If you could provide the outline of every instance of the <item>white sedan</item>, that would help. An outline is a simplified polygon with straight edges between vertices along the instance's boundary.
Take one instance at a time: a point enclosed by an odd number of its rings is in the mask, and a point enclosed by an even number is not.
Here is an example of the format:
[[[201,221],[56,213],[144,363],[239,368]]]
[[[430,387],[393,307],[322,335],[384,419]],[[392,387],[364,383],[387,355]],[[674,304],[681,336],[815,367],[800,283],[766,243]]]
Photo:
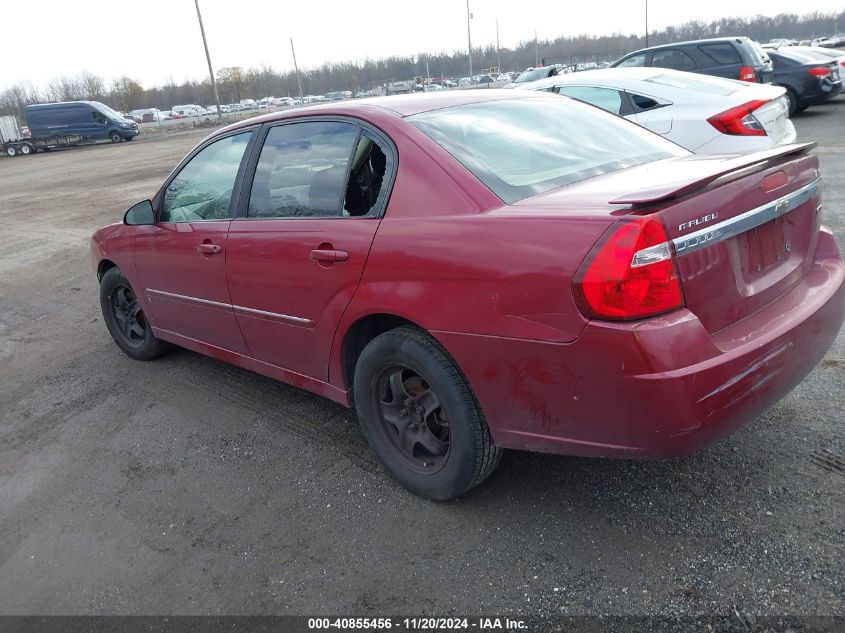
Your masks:
[[[612,68],[561,75],[526,84],[518,89],[551,91],[586,102],[626,118],[661,135],[693,152],[705,154],[743,153],[794,142],[796,138],[795,128],[788,115],[788,104],[784,88],[763,84],[744,82],[660,68],[641,67],[637,68]]]

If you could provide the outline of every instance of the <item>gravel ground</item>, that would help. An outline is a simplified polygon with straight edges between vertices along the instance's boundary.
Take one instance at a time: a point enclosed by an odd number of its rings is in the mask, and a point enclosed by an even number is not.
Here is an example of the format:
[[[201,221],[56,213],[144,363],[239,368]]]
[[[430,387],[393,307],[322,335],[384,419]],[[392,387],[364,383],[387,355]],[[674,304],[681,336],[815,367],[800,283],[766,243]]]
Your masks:
[[[809,378],[770,411],[719,444],[682,460],[655,462],[611,461],[509,452],[487,484],[453,503],[425,503],[391,482],[369,454],[348,411],[318,397],[183,350],[152,363],[132,362],[111,343],[99,313],[96,279],[87,260],[87,239],[95,228],[118,219],[128,206],[153,192],[173,166],[207,131],[191,130],[124,143],[0,160],[0,511],[0,614],[380,614],[439,615],[478,613],[548,617],[563,614],[693,615],[716,614],[845,615],[845,479],[842,471],[818,463],[845,454],[845,332]],[[826,180],[825,219],[845,245],[845,98],[795,117],[800,139],[815,139]]]

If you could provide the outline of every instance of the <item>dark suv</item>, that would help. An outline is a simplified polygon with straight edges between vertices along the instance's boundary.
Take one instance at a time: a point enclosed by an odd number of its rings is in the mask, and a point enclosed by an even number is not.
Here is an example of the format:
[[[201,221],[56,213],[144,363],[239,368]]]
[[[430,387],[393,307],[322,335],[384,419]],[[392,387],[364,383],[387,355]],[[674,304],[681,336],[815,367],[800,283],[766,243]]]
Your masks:
[[[730,37],[682,42],[652,47],[631,53],[612,64],[612,67],[629,67],[652,66],[699,73],[752,82],[767,83],[771,81],[773,67],[770,58],[758,43],[746,37]]]

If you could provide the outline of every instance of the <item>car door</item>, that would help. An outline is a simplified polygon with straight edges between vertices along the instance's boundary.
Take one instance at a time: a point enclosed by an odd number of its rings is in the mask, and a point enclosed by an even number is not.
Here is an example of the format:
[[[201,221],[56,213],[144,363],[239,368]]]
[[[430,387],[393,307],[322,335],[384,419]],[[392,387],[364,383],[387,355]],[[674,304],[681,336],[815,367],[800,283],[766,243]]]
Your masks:
[[[329,354],[336,328],[359,283],[388,196],[397,158],[394,147],[381,133],[346,120],[326,119],[285,123],[266,128],[266,135],[250,179],[251,187],[242,197],[239,215],[232,223],[228,238],[227,275],[235,314],[246,341],[256,359],[320,380],[327,380]]]
[[[167,182],[155,200],[157,220],[154,225],[141,227],[135,242],[135,264],[147,303],[147,312],[154,327],[191,339],[243,354],[248,354],[233,311],[226,279],[227,235],[233,214],[237,204],[235,196],[243,172],[244,160],[255,130],[234,133],[214,140],[199,148]]]
[[[97,140],[106,139],[108,136],[108,131],[111,123],[106,115],[96,110],[92,110],[86,112],[86,124],[90,138]]]

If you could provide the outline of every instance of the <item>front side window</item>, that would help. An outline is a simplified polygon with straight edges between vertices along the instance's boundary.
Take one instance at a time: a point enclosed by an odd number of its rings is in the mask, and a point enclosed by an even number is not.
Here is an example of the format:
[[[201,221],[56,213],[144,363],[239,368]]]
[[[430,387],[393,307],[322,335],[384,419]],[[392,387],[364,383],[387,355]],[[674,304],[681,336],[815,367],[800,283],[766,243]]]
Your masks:
[[[572,100],[538,96],[537,98],[505,99],[439,109],[411,116],[406,119],[443,147],[505,202],[509,204],[581,180],[635,165],[689,153],[678,146],[628,121]]]
[[[645,65],[646,56],[645,52],[641,54],[633,55],[625,59],[617,64],[616,67],[641,67]]]
[[[186,222],[228,219],[231,199],[236,177],[246,148],[253,132],[249,131],[224,138],[214,142],[204,148],[189,161],[167,187],[163,196],[159,222]]]
[[[623,102],[622,95],[616,90],[608,88],[583,86],[560,86],[558,92],[563,95],[594,105],[614,114],[619,115],[621,111]]]
[[[95,111],[91,113],[94,121],[94,122],[100,124],[108,124],[108,119],[102,113]]]
[[[387,169],[387,156],[374,137],[354,124],[345,122],[316,121],[282,125],[270,129],[260,155],[250,195],[247,217],[259,218],[330,217],[368,216],[375,212],[382,190],[382,185]]]

